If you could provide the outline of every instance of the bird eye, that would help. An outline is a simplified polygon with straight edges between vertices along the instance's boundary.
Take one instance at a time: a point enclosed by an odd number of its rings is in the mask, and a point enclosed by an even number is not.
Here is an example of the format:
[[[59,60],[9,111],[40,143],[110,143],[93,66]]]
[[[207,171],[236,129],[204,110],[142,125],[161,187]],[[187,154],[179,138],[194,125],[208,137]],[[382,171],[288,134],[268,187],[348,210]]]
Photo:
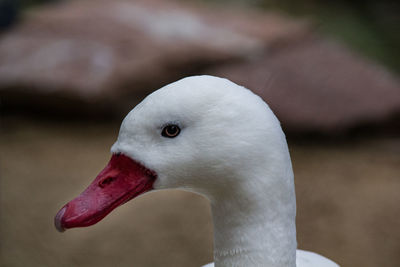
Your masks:
[[[180,133],[180,129],[179,126],[172,124],[171,124],[164,127],[161,134],[165,137],[172,138],[176,137]]]

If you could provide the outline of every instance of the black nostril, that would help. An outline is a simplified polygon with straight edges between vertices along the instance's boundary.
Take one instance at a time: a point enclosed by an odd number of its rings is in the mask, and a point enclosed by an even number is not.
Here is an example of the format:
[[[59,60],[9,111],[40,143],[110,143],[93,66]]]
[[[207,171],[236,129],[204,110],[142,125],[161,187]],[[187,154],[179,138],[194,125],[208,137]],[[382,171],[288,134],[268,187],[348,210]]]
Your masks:
[[[98,185],[102,188],[103,188],[108,185],[112,183],[115,179],[114,177],[108,177],[106,178],[101,181],[100,181]]]

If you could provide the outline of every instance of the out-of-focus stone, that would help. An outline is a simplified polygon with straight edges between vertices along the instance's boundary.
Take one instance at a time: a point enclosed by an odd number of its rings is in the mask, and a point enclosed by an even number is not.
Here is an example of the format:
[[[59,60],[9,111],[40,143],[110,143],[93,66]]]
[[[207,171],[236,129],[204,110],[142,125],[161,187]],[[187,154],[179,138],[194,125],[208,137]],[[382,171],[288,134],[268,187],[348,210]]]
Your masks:
[[[226,77],[249,88],[261,96],[271,107],[281,120],[283,127],[290,132],[301,133],[311,133],[316,132],[332,134],[344,133],[360,126],[373,125],[377,126],[383,122],[397,123],[393,121],[400,115],[400,84],[398,78],[383,68],[356,55],[338,43],[328,40],[310,36],[310,37],[268,51],[262,56],[251,61],[225,65],[209,71],[210,74]]]
[[[204,73],[226,77],[253,90],[264,98],[278,115],[285,129],[290,132],[313,132],[338,133],[365,124],[377,123],[387,120],[400,113],[400,91],[398,79],[382,68],[364,59],[335,42],[317,37],[306,22],[289,19],[277,14],[218,7],[213,8],[169,0],[78,0],[62,2],[28,12],[21,23],[0,37],[0,107],[15,109],[33,108],[39,110],[80,114],[124,114],[147,94],[163,85],[188,75]]]
[[[34,106],[44,108],[95,112],[100,111],[114,112],[125,111],[145,95],[162,85],[189,74],[197,73],[199,69],[222,62],[256,56],[261,51],[279,42],[290,40],[308,33],[308,27],[303,23],[295,22],[273,14],[268,15],[255,12],[243,12],[219,9],[207,9],[202,6],[189,5],[185,3],[159,0],[136,1],[122,0],[107,1],[103,0],[64,1],[62,2],[32,11],[26,15],[22,23],[0,38],[0,89],[3,106]]]

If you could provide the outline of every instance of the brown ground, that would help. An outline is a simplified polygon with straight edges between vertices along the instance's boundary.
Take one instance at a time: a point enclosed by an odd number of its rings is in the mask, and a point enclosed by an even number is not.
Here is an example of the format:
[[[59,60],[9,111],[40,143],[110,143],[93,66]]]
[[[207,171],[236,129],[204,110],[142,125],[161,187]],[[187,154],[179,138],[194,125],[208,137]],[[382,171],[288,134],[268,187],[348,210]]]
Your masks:
[[[169,191],[153,193],[132,201],[116,210],[109,216],[93,227],[70,230],[62,234],[58,233],[53,226],[53,217],[63,204],[82,191],[108,161],[110,146],[117,136],[118,124],[110,124],[65,122],[59,123],[6,118],[1,124],[0,143],[0,266],[160,266],[199,266],[212,260],[212,226],[208,202],[197,195],[175,191]],[[367,267],[400,266],[400,139],[380,139],[359,140],[353,143],[308,145],[290,144],[295,171],[298,207],[298,231],[299,247],[321,253],[333,259],[345,267]]]

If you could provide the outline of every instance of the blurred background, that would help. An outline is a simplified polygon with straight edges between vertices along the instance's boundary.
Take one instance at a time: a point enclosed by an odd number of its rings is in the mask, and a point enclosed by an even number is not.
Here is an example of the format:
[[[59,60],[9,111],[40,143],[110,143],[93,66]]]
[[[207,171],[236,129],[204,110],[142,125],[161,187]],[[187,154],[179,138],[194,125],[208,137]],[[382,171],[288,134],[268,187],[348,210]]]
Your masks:
[[[59,208],[82,191],[106,164],[110,156],[109,150],[117,136],[120,123],[125,114],[153,90],[185,76],[197,74],[210,74],[228,78],[260,95],[272,108],[280,120],[287,135],[294,168],[298,208],[297,225],[299,248],[315,251],[332,259],[342,266],[400,266],[400,85],[399,81],[400,61],[400,5],[398,1],[256,0],[226,1],[196,0],[187,1],[167,0],[57,0],[0,0],[0,266],[199,266],[212,261],[212,226],[209,203],[199,196],[179,191],[155,192],[134,200],[119,208],[95,226],[58,233],[53,226],[53,218]]]

